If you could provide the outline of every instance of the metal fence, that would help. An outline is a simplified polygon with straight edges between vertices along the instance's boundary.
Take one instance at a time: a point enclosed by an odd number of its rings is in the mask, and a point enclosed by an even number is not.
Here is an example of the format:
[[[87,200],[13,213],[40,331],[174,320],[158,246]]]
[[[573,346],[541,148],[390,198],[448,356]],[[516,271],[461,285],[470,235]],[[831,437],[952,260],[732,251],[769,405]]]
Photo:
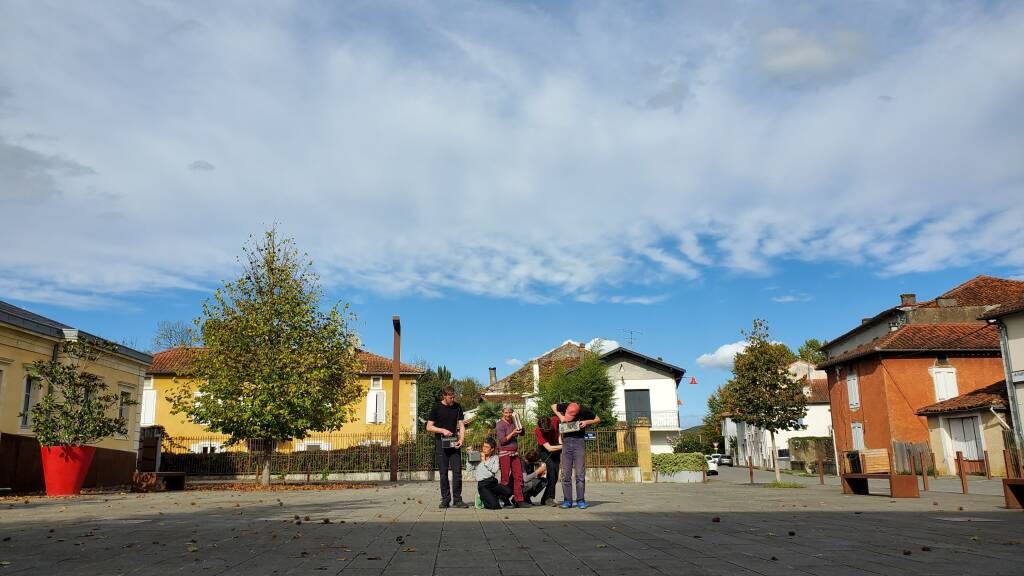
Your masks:
[[[634,425],[638,419],[645,419],[653,429],[664,428],[679,429],[679,418],[678,411],[673,410],[669,411],[651,411],[620,411],[612,412],[617,421],[625,422],[630,426]]]
[[[305,439],[276,442],[270,453],[271,475],[303,474],[309,477],[326,479],[332,473],[363,473],[386,472],[390,470],[390,434],[352,433],[313,434]],[[265,457],[263,441],[255,440],[228,444],[228,437],[219,434],[188,437],[164,437],[161,449],[161,470],[185,472],[190,475],[209,476],[258,474],[262,469]],[[591,430],[592,439],[587,442],[586,459],[588,467],[637,467],[637,455],[634,429],[627,427]],[[412,434],[407,432],[400,435],[399,450],[399,472],[436,471],[436,446],[433,434],[424,433]],[[478,452],[485,437],[496,435],[493,429],[468,429],[463,450],[465,462],[472,452]],[[519,440],[519,454],[525,455],[538,446],[534,432],[530,427]]]

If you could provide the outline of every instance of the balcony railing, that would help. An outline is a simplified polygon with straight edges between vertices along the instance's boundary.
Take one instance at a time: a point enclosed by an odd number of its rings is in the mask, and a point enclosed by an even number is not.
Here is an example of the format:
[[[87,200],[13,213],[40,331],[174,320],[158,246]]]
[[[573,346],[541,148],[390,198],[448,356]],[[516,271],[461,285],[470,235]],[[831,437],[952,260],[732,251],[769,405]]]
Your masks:
[[[666,428],[679,429],[679,423],[678,412],[674,410],[669,411],[617,411],[613,413],[617,421],[623,421],[633,425],[637,418],[646,418],[650,423],[652,428]]]

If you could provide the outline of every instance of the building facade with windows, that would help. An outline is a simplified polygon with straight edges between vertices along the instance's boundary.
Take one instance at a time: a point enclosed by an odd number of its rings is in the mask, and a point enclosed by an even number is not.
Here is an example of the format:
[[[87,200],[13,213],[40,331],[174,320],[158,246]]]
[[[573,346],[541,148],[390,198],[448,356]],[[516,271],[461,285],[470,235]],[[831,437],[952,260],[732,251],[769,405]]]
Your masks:
[[[29,411],[48,391],[29,376],[29,368],[34,361],[47,361],[57,357],[61,342],[83,338],[100,339],[85,332],[4,302],[0,301],[0,485],[20,492],[39,491],[43,489],[39,446],[34,434]],[[115,408],[117,415],[123,416],[129,425],[126,436],[106,438],[96,444],[98,450],[85,486],[126,484],[130,482],[135,463],[141,414],[139,405],[126,403]],[[87,367],[89,371],[100,376],[112,391],[127,400],[138,402],[143,385],[145,373],[152,360],[151,355],[118,344],[114,353],[104,356]]]
[[[314,433],[305,439],[285,442],[278,448],[288,450],[328,450],[348,447],[352,443],[369,441],[368,438],[389,438],[391,425],[392,363],[391,359],[359,349],[358,355],[362,368],[358,379],[364,390],[358,405],[351,407],[352,420],[338,430]],[[201,424],[191,422],[184,415],[172,413],[171,404],[167,397],[174,389],[182,384],[182,374],[187,374],[190,350],[184,348],[173,348],[155,354],[144,381],[141,408],[141,419],[144,426],[160,425],[165,429],[165,433],[189,451],[200,453],[224,451],[226,438],[211,431]],[[416,434],[417,379],[424,372],[420,367],[401,363],[399,405],[401,410],[399,428],[402,433]]]
[[[964,429],[965,421],[941,420],[944,429],[933,435],[927,414],[918,412],[923,409],[994,385],[1004,379],[998,329],[978,317],[991,309],[1024,296],[1024,282],[979,276],[930,301],[918,302],[913,294],[901,294],[901,304],[864,321],[858,326],[826,344],[823,349],[828,359],[817,366],[827,373],[835,442],[838,452],[863,449],[892,448],[894,442],[927,445],[938,457],[949,452],[935,442],[944,437],[976,442],[976,453],[983,454],[987,447],[982,419],[970,420],[968,430]]]

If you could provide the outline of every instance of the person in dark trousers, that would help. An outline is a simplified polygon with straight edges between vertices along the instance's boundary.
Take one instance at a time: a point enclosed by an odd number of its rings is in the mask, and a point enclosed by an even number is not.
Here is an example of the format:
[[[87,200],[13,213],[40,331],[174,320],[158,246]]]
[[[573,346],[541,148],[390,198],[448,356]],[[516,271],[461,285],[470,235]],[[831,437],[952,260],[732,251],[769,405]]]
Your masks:
[[[575,403],[552,404],[552,410],[558,418],[560,423],[579,422],[579,430],[561,433],[563,462],[562,467],[563,472],[562,483],[563,501],[560,507],[566,509],[573,507],[573,477],[575,473],[575,493],[576,497],[575,506],[580,509],[588,508],[585,497],[585,428],[600,423],[600,419],[592,409]]]
[[[432,409],[427,418],[426,432],[435,433],[436,452],[440,476],[440,485],[441,497],[439,507],[443,509],[452,506],[459,508],[469,508],[462,498],[462,465],[461,450],[465,434],[464,413],[460,404],[455,401],[455,390],[450,386],[442,389],[441,399]],[[455,437],[456,441],[449,447],[445,446],[446,440]],[[448,477],[450,469],[452,474],[451,484]]]
[[[512,488],[499,482],[500,468],[499,458],[497,454],[497,442],[493,437],[487,437],[481,447],[481,460],[474,470],[474,474],[477,481],[478,492],[477,507],[495,510],[500,509],[502,501],[511,506]]]
[[[541,501],[542,505],[555,505],[555,487],[558,481],[560,466],[562,446],[558,430],[558,419],[554,416],[540,416],[538,426],[534,429],[538,450],[541,456],[541,462],[545,465],[547,481]]]

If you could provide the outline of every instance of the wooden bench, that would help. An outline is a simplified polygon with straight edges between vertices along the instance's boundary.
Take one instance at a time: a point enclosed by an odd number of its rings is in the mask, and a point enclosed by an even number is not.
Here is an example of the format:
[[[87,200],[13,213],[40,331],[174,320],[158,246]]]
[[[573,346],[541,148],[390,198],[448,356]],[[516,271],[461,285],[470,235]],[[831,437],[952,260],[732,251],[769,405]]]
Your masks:
[[[843,453],[844,459],[843,465],[844,471],[840,476],[843,492],[847,494],[869,495],[869,480],[888,480],[892,498],[916,498],[920,497],[916,475],[895,473],[890,452],[886,449],[871,449],[859,451],[860,472],[846,472],[847,453]]]
[[[1006,478],[1002,480],[1006,507],[1012,509],[1020,509],[1024,508],[1024,478]]]

